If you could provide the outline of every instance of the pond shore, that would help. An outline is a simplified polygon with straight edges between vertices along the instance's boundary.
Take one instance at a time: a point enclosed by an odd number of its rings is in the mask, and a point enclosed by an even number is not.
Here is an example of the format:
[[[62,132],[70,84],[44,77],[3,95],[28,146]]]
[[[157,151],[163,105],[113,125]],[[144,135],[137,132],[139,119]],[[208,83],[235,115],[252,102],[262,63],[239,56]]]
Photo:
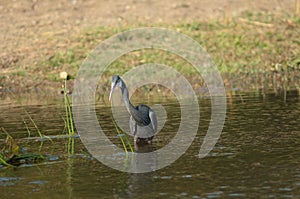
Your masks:
[[[188,2],[180,1],[175,3],[171,0],[159,1],[99,1],[94,0],[84,1],[69,0],[57,1],[31,1],[27,0],[22,2],[6,1],[0,5],[0,16],[3,23],[0,40],[0,46],[2,50],[0,54],[0,90],[2,94],[7,92],[20,93],[32,92],[59,93],[61,89],[61,83],[59,77],[60,71],[66,71],[74,78],[82,62],[90,51],[94,49],[101,41],[117,33],[133,28],[151,26],[169,28],[186,34],[200,43],[208,52],[218,67],[224,79],[225,87],[243,89],[243,85],[239,81],[245,77],[249,77],[249,83],[269,79],[266,84],[270,84],[268,90],[274,87],[270,80],[276,78],[278,84],[284,84],[287,78],[292,84],[291,89],[298,88],[299,84],[300,57],[299,40],[300,19],[295,8],[295,0],[286,0],[276,3],[269,1],[251,1],[251,3],[242,3],[238,1],[220,1],[216,0],[199,2],[194,0]],[[120,69],[121,64],[133,65],[145,60],[143,54],[134,61],[124,59],[114,66],[123,72],[126,68]],[[198,79],[194,79],[192,71],[184,70],[182,72],[192,83],[195,88],[199,87]],[[104,81],[108,81],[110,75],[117,70],[112,70],[106,74]],[[69,80],[69,88],[72,89],[73,80]],[[257,85],[249,86],[245,89],[257,88]],[[150,58],[145,61],[158,61]]]

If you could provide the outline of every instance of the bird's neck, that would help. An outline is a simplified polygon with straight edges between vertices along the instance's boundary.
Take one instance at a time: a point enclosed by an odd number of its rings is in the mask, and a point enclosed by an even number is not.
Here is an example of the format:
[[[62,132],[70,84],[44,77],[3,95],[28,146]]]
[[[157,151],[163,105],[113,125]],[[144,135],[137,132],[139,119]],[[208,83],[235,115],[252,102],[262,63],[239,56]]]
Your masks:
[[[131,113],[131,111],[135,110],[134,106],[132,105],[129,99],[129,93],[127,88],[126,87],[125,83],[123,82],[122,82],[124,85],[121,90],[122,90],[122,97],[126,107],[129,113]]]

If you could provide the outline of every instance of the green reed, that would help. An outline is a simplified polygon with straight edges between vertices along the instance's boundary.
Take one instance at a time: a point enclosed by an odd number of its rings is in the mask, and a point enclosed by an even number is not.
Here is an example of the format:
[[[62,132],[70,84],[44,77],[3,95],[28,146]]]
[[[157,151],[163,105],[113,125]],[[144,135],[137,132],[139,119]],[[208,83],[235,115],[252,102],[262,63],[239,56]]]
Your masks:
[[[74,136],[75,131],[74,130],[73,116],[71,107],[70,102],[70,100],[67,93],[67,87],[66,89],[67,83],[67,79],[64,79],[64,83],[63,87],[64,97],[65,110],[66,118],[66,125],[68,132],[68,133],[70,136]]]
[[[1,153],[0,156],[0,164],[1,164],[8,167],[13,167],[13,165],[12,165],[8,163],[7,163]]]
[[[112,120],[113,123],[120,139],[122,143],[124,149],[127,155],[128,152],[125,142],[123,138],[124,137],[129,147],[131,152],[134,153],[134,151],[131,145],[130,141],[127,136],[125,132],[121,129],[120,130],[114,120]]]
[[[71,106],[70,100],[67,91],[67,75],[66,78],[63,79],[63,90],[64,96],[65,114],[65,128],[67,128],[68,133],[69,137],[67,147],[68,154],[70,155],[74,154],[75,141],[74,136],[75,132],[74,128],[73,115],[72,111]]]

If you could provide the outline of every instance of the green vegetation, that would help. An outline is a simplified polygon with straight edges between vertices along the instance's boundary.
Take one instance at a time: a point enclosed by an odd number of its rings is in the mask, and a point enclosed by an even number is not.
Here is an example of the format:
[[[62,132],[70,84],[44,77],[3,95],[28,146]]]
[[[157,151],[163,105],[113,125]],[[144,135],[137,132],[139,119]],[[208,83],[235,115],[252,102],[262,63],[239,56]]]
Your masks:
[[[262,13],[246,12],[229,20],[192,21],[188,23],[166,24],[156,24],[151,26],[167,28],[186,34],[203,46],[210,55],[222,75],[226,88],[237,88],[248,90],[272,89],[275,91],[280,88],[285,91],[293,89],[300,89],[300,17],[260,12]],[[100,26],[82,30],[69,36],[67,45],[63,45],[58,49],[49,50],[47,56],[34,57],[35,61],[28,65],[22,65],[22,62],[9,62],[13,70],[4,65],[4,72],[0,76],[0,90],[13,82],[20,87],[27,81],[36,83],[44,81],[52,83],[62,81],[57,75],[62,70],[68,71],[68,77],[75,76],[86,56],[104,40],[118,33],[138,27],[148,27],[150,24],[136,24],[134,25],[121,25],[117,27],[108,27]],[[97,93],[103,95],[110,87],[105,85],[113,74],[122,74],[138,65],[146,63],[158,63],[172,66],[187,78],[196,89],[203,84],[202,80],[195,69],[182,58],[169,52],[156,49],[144,49],[137,51],[131,52],[119,58],[111,64],[109,68],[101,77],[101,86]],[[71,105],[67,88],[67,77],[63,81],[64,104],[65,112],[64,121],[69,140],[68,145],[68,154],[74,154],[74,137],[75,133]],[[29,121],[23,120],[29,137],[31,133],[28,124],[32,124],[41,139],[48,138],[40,132],[38,126],[28,112],[24,109]],[[130,142],[125,134],[114,124],[124,149],[128,153],[126,142],[129,148],[133,152]],[[3,165],[7,158],[1,153],[0,160]],[[31,53],[35,56],[36,52]]]
[[[25,108],[23,108],[24,111],[32,123],[36,130],[40,138],[47,137],[43,135],[39,129],[35,122]],[[25,121],[24,119],[24,123],[26,127],[29,137],[30,135],[31,134],[26,122]]]
[[[11,74],[14,76],[25,76],[26,74],[26,72],[22,70],[18,70],[20,71],[16,71]]]
[[[249,14],[245,13],[242,17],[238,18],[230,24],[225,24],[219,21],[207,22],[198,22],[179,24],[175,25],[157,24],[158,27],[166,27],[186,34],[197,41],[211,54],[213,59],[218,66],[221,72],[227,72],[232,73],[238,71],[252,71],[254,68],[266,70],[270,70],[274,64],[293,65],[293,61],[299,58],[300,51],[299,46],[300,26],[298,19],[290,18],[261,13],[253,14],[249,18]],[[154,55],[152,50],[146,50],[137,52],[125,56],[113,63],[113,67],[125,69],[135,64],[143,62],[166,62],[178,69],[183,64],[177,64],[180,58],[174,59],[174,57],[168,58],[171,55],[164,56],[162,51],[154,50]],[[118,30],[109,27],[105,28],[101,27],[93,30],[88,30],[79,36],[83,46],[74,46],[73,52],[81,48],[83,53],[88,53],[99,43],[106,38],[115,34],[135,27],[122,27]],[[73,61],[77,62],[75,56]],[[63,63],[68,65],[68,62]]]
[[[221,73],[227,88],[236,87],[246,90],[255,90],[260,89],[262,85],[270,89],[276,89],[276,85],[283,85],[283,79],[287,79],[286,83],[286,87],[292,89],[298,89],[300,69],[299,61],[300,57],[299,39],[300,35],[300,18],[293,15],[264,12],[252,12],[247,11],[235,17],[226,16],[231,19],[226,19],[203,21],[194,20],[187,23],[183,22],[170,24],[161,23],[157,24],[151,24],[152,27],[159,27],[171,29],[186,34],[195,40],[205,48],[218,68]],[[49,48],[45,56],[32,52],[33,56],[40,56],[34,58],[35,62],[24,65],[19,61],[15,67],[14,65],[15,70],[7,70],[0,78],[0,85],[6,86],[14,82],[20,86],[28,84],[33,84],[38,81],[43,82],[48,86],[58,85],[53,83],[61,81],[56,74],[62,70],[67,71],[71,77],[75,77],[81,64],[91,51],[97,47],[102,41],[118,33],[135,28],[144,27],[149,27],[148,23],[139,23],[135,24],[121,24],[115,27],[103,26],[90,27],[68,35],[67,41],[54,37],[50,39],[59,42],[59,49]],[[129,53],[119,58],[111,64],[109,68],[100,79],[108,80],[110,76],[117,73],[121,75],[133,67],[145,63],[159,63],[171,66],[187,77],[196,89],[196,84],[201,86],[202,82],[194,68],[182,58],[171,53],[155,49],[146,49]],[[12,82],[10,75],[17,80]],[[279,64],[282,70],[277,70]],[[276,78],[276,82],[272,81]],[[243,84],[246,80],[247,84]]]
[[[289,77],[296,72],[299,78],[300,70],[300,50],[299,45],[300,27],[299,18],[288,16],[278,15],[267,13],[256,13],[246,12],[240,16],[233,19],[229,22],[219,21],[210,21],[204,22],[196,21],[188,23],[171,24],[157,24],[153,27],[162,27],[172,29],[182,33],[186,34],[201,44],[211,56],[214,62],[223,76],[225,83],[237,81],[242,77],[243,80],[248,79],[251,86],[244,89],[250,89],[257,88],[261,85],[254,85],[259,80],[253,81],[249,81],[254,77],[258,79],[266,79],[267,83],[265,85],[269,87],[274,87],[272,80],[275,73],[279,73],[278,83],[281,84],[286,75],[288,79],[288,83],[293,83],[293,87],[299,83],[299,79]],[[77,35],[72,36],[70,44],[66,49],[55,53],[46,63],[50,67],[64,69],[75,76],[84,58],[102,41],[117,33],[141,26],[147,27],[147,24],[138,24],[140,25],[113,27],[97,27],[83,30]],[[109,68],[104,74],[105,79],[116,73],[122,74],[129,70],[133,67],[145,63],[159,63],[172,66],[182,74],[186,76],[192,83],[201,82],[201,79],[195,79],[196,70],[188,63],[180,57],[171,53],[155,49],[147,49],[129,53],[121,57],[111,64]],[[283,71],[279,71],[274,67],[280,65]],[[49,77],[51,81],[56,81],[57,79]]]
[[[68,135],[69,137],[68,141],[67,150],[69,155],[73,155],[74,153],[75,141],[74,137],[75,133],[73,119],[73,114],[72,112],[70,100],[68,94],[67,85],[67,81],[69,77],[69,75],[65,72],[61,72],[60,74],[60,78],[63,79],[63,83],[62,85],[64,97],[65,115],[64,122],[65,120],[65,127],[67,130]]]
[[[124,137],[129,147],[131,152],[134,153],[134,151],[131,145],[130,141],[127,136],[125,132],[122,129],[120,130],[114,120],[112,120],[112,121],[114,125],[118,135],[122,143],[122,145],[127,155],[128,152],[125,142],[123,138]]]
[[[68,95],[66,87],[67,87],[67,79],[62,80],[64,81],[63,89],[64,95],[65,112],[66,116],[65,114],[65,125],[67,129],[69,137],[70,136],[74,136],[75,131],[74,130],[73,118],[72,111],[69,98]]]
[[[1,130],[6,136],[5,142],[3,143],[3,147],[0,152],[0,164],[8,167],[12,167],[16,166],[25,162],[29,162],[33,163],[46,159],[42,154],[35,154],[29,153],[21,154],[19,146],[12,136],[2,127]],[[67,92],[67,83],[68,75],[64,72],[61,78],[63,78],[63,85],[65,112],[65,118],[63,118],[65,122],[65,129],[67,129],[68,137],[67,135],[68,140],[67,151],[69,155],[73,155],[74,153],[75,142],[74,138],[75,132],[73,120],[73,116],[70,101]],[[24,108],[20,102],[19,102],[23,110],[38,134],[40,143],[39,151],[41,151],[45,138],[53,143],[52,139],[48,136],[44,135],[40,130],[28,111]],[[25,118],[23,120],[26,130],[28,134],[28,139],[30,139],[32,134]],[[54,138],[67,138],[60,136],[51,136]]]
[[[9,159],[10,159],[19,153],[19,147],[15,142],[14,140],[2,126],[1,130],[6,134],[5,144],[3,148],[1,149],[0,158],[0,162],[1,164],[9,167],[13,167],[14,166],[8,163]]]
[[[20,148],[19,146],[13,137],[2,127],[1,129],[6,135],[5,143],[4,143],[3,147],[0,152],[0,164],[1,164],[8,167],[13,167],[21,164],[25,162],[27,162],[34,163],[39,161],[44,160],[45,157],[41,154],[35,154],[31,153],[21,154],[20,152]]]
[[[4,165],[8,167],[13,167],[13,166],[7,163],[2,154],[0,154],[0,164]]]

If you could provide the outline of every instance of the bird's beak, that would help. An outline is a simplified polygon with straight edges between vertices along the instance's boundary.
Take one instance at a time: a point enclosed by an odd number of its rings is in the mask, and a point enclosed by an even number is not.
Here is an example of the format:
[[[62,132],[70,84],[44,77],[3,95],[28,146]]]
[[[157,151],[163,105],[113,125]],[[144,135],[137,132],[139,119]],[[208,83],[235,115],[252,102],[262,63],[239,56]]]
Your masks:
[[[109,97],[109,101],[111,101],[111,98],[114,90],[116,86],[116,84],[114,81],[111,85],[111,89]]]

